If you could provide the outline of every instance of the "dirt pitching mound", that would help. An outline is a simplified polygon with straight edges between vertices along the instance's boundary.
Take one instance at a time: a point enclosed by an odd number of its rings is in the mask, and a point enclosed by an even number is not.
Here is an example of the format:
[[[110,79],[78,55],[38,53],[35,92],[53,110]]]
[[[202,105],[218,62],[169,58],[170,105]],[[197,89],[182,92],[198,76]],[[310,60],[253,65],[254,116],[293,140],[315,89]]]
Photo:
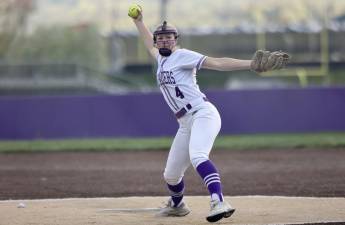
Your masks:
[[[211,224],[204,220],[209,211],[209,197],[199,196],[187,196],[186,201],[192,210],[190,214],[185,217],[177,218],[160,218],[155,216],[158,207],[162,206],[162,202],[166,201],[166,197],[139,197],[117,198],[101,198],[67,199],[27,200],[17,200],[1,201],[0,204],[1,217],[0,224],[23,225],[23,224],[38,225],[44,224],[55,225],[84,225],[88,224],[109,225],[135,225],[139,224],[160,225],[171,225],[182,224],[186,225],[205,224]],[[222,220],[216,224],[299,224],[310,223],[341,222],[345,222],[345,198],[313,198],[291,197],[240,196],[238,197],[226,197],[226,200],[230,202],[237,210],[232,217]]]

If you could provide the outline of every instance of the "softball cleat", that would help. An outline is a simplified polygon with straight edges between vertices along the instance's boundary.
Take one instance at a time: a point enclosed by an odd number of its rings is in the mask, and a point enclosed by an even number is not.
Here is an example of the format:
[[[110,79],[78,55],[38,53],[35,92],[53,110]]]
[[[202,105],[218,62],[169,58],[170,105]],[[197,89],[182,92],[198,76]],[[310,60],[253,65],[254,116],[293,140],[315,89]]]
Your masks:
[[[210,204],[211,209],[210,212],[209,216],[207,217],[206,218],[208,222],[216,222],[222,219],[223,218],[227,218],[231,216],[235,211],[235,209],[231,207],[228,203],[223,201],[223,202],[216,200],[212,200]]]
[[[170,198],[165,207],[162,208],[156,215],[156,216],[163,217],[180,217],[185,216],[190,213],[191,210],[188,207],[184,202],[182,202],[176,207],[173,206],[173,202]]]

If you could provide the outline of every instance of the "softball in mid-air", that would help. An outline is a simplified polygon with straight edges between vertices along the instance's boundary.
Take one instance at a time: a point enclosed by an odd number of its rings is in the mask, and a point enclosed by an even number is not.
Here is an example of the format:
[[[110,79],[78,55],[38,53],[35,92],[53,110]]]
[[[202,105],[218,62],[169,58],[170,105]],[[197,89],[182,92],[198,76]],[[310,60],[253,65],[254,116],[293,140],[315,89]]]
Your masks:
[[[129,8],[128,12],[128,16],[129,16],[134,19],[135,19],[139,16],[139,12],[140,13],[142,9],[141,8],[138,4],[132,4]]]

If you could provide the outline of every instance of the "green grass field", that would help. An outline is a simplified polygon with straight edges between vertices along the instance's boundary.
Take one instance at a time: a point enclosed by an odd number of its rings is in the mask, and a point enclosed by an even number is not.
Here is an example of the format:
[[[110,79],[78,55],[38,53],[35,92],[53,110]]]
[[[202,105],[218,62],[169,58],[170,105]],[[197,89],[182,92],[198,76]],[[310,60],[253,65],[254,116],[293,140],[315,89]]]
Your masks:
[[[60,140],[45,140],[23,141],[0,141],[0,152],[4,153],[17,152],[45,152],[68,151],[118,151],[133,150],[137,151],[144,150],[168,150],[172,141],[172,137],[166,137],[162,138],[131,138],[109,139],[82,139]],[[215,149],[240,150],[267,149],[284,149],[307,148],[319,149],[336,148],[345,148],[345,133],[320,133],[316,134],[271,134],[249,135],[242,135],[222,136],[218,137],[215,143]]]

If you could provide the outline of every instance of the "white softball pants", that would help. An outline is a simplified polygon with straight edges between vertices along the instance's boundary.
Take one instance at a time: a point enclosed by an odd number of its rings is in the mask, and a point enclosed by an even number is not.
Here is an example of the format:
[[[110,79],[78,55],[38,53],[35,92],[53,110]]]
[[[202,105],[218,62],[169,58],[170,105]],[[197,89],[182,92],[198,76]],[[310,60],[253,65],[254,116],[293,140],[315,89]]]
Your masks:
[[[218,111],[214,105],[209,102],[204,102],[193,109],[190,112],[198,111],[193,115],[190,113],[179,119],[178,118],[179,128],[173,142],[168,156],[164,174],[164,178],[167,183],[171,185],[176,185],[181,181],[187,168],[192,164],[195,169],[200,163],[209,160],[209,155],[212,149],[214,141],[220,130],[221,126],[221,119]]]

